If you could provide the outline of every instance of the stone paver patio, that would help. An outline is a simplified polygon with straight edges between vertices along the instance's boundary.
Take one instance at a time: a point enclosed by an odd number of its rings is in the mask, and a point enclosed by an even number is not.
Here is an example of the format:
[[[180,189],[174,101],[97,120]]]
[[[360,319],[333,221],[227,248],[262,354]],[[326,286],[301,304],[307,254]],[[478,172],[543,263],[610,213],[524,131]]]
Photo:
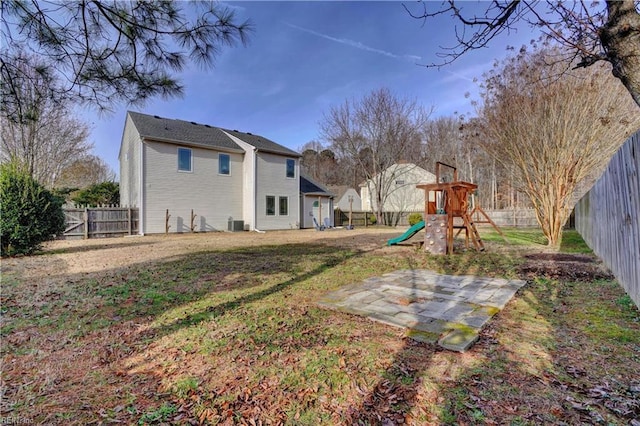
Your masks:
[[[427,270],[400,270],[344,287],[326,295],[318,302],[320,306],[362,316],[394,326],[407,328],[407,336],[419,341],[437,343],[444,348],[455,351],[466,351],[478,338],[480,329],[494,315],[501,310],[521,287],[525,285],[526,281],[470,276],[459,276],[443,275]]]

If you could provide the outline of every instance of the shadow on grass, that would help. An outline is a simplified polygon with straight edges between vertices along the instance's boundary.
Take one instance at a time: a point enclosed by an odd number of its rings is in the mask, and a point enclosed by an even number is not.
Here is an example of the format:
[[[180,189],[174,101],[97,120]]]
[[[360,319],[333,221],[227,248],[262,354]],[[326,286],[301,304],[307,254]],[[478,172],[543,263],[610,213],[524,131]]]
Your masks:
[[[236,255],[240,258],[245,258],[242,263],[248,262],[244,273],[256,273],[262,275],[285,273],[293,275],[290,279],[279,282],[261,290],[242,295],[221,303],[213,304],[201,310],[188,314],[183,317],[157,327],[153,327],[150,331],[155,335],[164,335],[173,333],[182,328],[191,326],[207,320],[227,314],[228,312],[261,300],[307,280],[343,263],[351,258],[362,255],[363,251],[341,251],[331,247],[303,244],[295,245],[264,247],[245,249],[240,249],[225,253],[229,255]],[[308,257],[319,257],[323,259],[318,266],[308,271],[302,272],[296,272],[296,264],[302,263]],[[241,288],[245,289],[262,285],[259,278],[254,277],[239,286],[225,287],[220,290],[209,288],[209,292],[214,291],[229,291]],[[266,256],[266,264],[258,264],[256,256]],[[230,270],[238,270],[232,266]]]
[[[316,294],[322,291],[322,279],[313,282],[311,288],[301,284],[351,260],[366,255],[366,251],[314,244],[288,244],[196,253],[87,276],[83,274],[67,277],[74,285],[63,297],[78,295],[70,304],[57,293],[46,299],[48,309],[26,319],[58,321],[50,328],[57,333],[74,334],[78,326],[83,336],[97,331],[88,341],[77,339],[86,353],[85,343],[93,343],[92,349],[113,351],[113,357],[91,368],[130,390],[132,400],[150,398],[155,403],[175,403],[175,397],[166,393],[165,382],[176,378],[150,369],[151,374],[133,373],[118,380],[114,374],[120,360],[129,359],[132,367],[143,356],[150,355],[149,344],[183,329],[223,316],[255,315],[242,321],[247,324],[242,333],[224,341],[229,347],[211,349],[195,346],[211,356],[235,350],[255,362],[257,352],[265,352],[262,359],[277,355],[282,345],[291,344],[302,359],[306,353],[323,352],[329,358],[334,347],[326,345],[337,336],[331,329],[331,313],[307,306],[280,306],[276,303],[266,303],[270,313],[250,312],[272,297],[286,297],[287,292],[312,290]],[[552,350],[553,341],[508,330],[514,343],[498,341],[491,324],[471,352],[481,361],[472,369],[467,369],[447,383],[440,383],[429,370],[440,351],[435,345],[404,340],[372,384],[355,394],[359,402],[342,414],[342,424],[408,424],[480,424],[485,419],[512,419],[514,424],[536,421],[529,408],[528,388],[542,395],[552,388],[554,397],[567,397],[556,389],[575,384],[558,375],[549,380],[544,371],[528,372],[526,359],[519,360],[513,349],[521,346],[523,356],[555,354]],[[77,416],[86,423],[107,414],[81,407],[94,406],[113,408],[122,404],[125,396],[106,401],[101,392],[111,394],[111,389],[90,376],[69,384],[61,372],[57,382],[51,378],[46,392],[37,390],[44,378],[27,365],[19,372],[18,365],[23,359],[17,354],[7,373],[8,382],[35,384],[33,401],[46,396],[47,404],[25,405],[13,412],[41,421],[55,411]],[[237,388],[216,387],[210,390],[212,396],[202,393],[203,403],[226,413],[232,406],[234,415],[245,410],[272,409],[261,416],[258,410],[253,418],[266,420],[275,410],[270,406],[257,404],[272,395],[280,395],[290,405],[314,404],[312,415],[323,409],[308,393],[299,396],[300,388],[270,382],[267,376],[259,385],[255,383],[250,397],[242,393],[247,381],[238,379]],[[503,253],[471,253],[439,257],[412,253],[401,263],[411,269],[431,269],[443,273],[514,277],[516,260]],[[552,287],[535,288],[534,297],[518,295],[534,311],[529,315],[510,313],[517,321],[500,327],[524,328],[531,319],[545,319],[555,325],[559,318],[550,310],[563,307],[555,301],[559,293]],[[61,365],[74,364],[72,359],[57,359],[58,353],[27,339],[30,335],[26,327],[15,338],[24,339],[22,345],[32,345]],[[122,342],[116,332],[120,322],[153,324],[140,334],[135,331]],[[443,401],[427,406],[423,398],[424,382],[429,378]],[[115,420],[131,423],[137,420],[127,407],[109,414]],[[87,395],[85,387],[97,389],[81,400],[62,401],[59,390]],[[565,372],[571,360],[562,358],[551,365]],[[301,361],[291,361],[288,372],[292,375],[305,366]],[[239,359],[228,368],[255,368],[252,364]],[[189,360],[170,360],[180,371],[189,372],[185,365]],[[284,422],[295,423],[295,410],[284,414]],[[6,394],[17,400],[24,396],[22,389]],[[283,364],[273,363],[273,374],[281,375]],[[320,366],[308,372],[310,377],[324,372]],[[452,365],[460,354],[446,354]],[[333,387],[321,388],[331,400]],[[361,278],[370,273],[367,269],[353,274]],[[214,342],[219,336],[209,333],[206,338]],[[167,348],[160,343],[153,348],[161,352]],[[369,258],[358,261],[363,270]],[[195,368],[190,372],[197,378],[200,370]],[[509,383],[512,377],[520,379],[521,383]],[[186,355],[195,364],[201,359]],[[332,368],[341,372],[338,360]],[[134,323],[124,330],[137,330]],[[535,345],[550,344],[542,350]],[[574,336],[565,336],[566,345]],[[534,407],[544,412],[543,404]],[[66,346],[77,344],[70,339]],[[523,348],[530,340],[534,345]],[[504,414],[518,406],[514,413]],[[569,304],[571,299],[560,299]]]
[[[66,254],[81,253],[90,251],[105,250],[114,250],[130,247],[148,247],[157,243],[154,241],[146,241],[140,237],[135,237],[140,239],[136,241],[118,243],[114,244],[112,239],[104,244],[96,243],[98,244],[84,244],[73,247],[69,247],[52,249],[46,249],[38,251],[33,255],[37,256],[44,256],[60,254]],[[93,242],[97,240],[92,240]]]
[[[3,374],[12,385],[5,395],[12,402],[13,412],[38,422],[46,422],[56,415],[76,415],[88,421],[96,418],[97,414],[80,407],[89,404],[105,406],[99,391],[82,392],[66,377],[76,377],[87,372],[74,370],[74,361],[67,359],[69,346],[79,344],[94,354],[85,358],[89,363],[94,362],[92,376],[80,382],[99,388],[104,385],[90,378],[106,374],[113,376],[117,361],[135,354],[143,354],[150,343],[166,335],[209,319],[238,311],[244,306],[266,299],[339,265],[349,259],[363,255],[363,251],[341,249],[314,244],[289,244],[278,246],[260,246],[220,251],[210,251],[177,256],[171,259],[106,271],[96,274],[79,274],[67,276],[59,283],[64,289],[54,288],[34,306],[19,306],[23,299],[3,312],[3,320],[13,323],[3,334],[2,354],[12,354],[17,360]],[[147,324],[171,310],[182,313],[178,318],[143,328],[138,333],[136,323]],[[41,365],[46,366],[53,357],[61,364],[57,381],[39,371]],[[23,406],[19,401],[33,401],[50,394],[47,405]],[[32,363],[29,353],[38,350],[40,360],[37,366]],[[139,399],[150,399],[145,396],[131,384],[131,393]],[[110,416],[131,419],[130,413],[120,410]],[[17,284],[13,292],[27,291],[28,283]],[[138,375],[129,380],[121,380],[128,390],[131,380],[146,380]],[[59,343],[46,338],[52,334],[63,337]],[[147,382],[158,384],[156,379]]]
[[[431,345],[422,345],[407,339],[375,386],[349,414],[347,424],[361,425],[422,424],[606,424],[625,424],[640,415],[640,383],[633,373],[640,369],[638,353],[640,331],[638,310],[628,303],[615,281],[598,281],[598,275],[592,280],[530,278],[529,284],[520,290],[506,308],[487,324],[481,332],[480,339],[469,351],[469,355],[451,353],[445,354],[454,368],[458,358],[474,359],[471,367],[463,368],[446,382],[438,380],[429,369],[437,352],[442,351]],[[430,257],[429,267],[441,273],[484,275],[482,264],[493,273],[516,279],[521,261],[515,250],[512,254],[457,254],[438,258]],[[424,401],[421,379],[430,380],[438,390],[438,403]],[[538,231],[512,232],[511,238],[540,245]],[[573,231],[568,231],[567,245],[561,249],[572,253],[583,244]],[[516,256],[510,267],[501,256]],[[550,260],[550,269],[555,269],[557,262]]]
[[[422,343],[405,336],[401,349],[395,354],[391,363],[381,375],[381,379],[375,385],[364,397],[361,404],[348,412],[345,424],[362,425],[431,424],[442,423],[442,419],[447,419],[449,414],[446,402],[441,412],[435,413],[428,407],[423,406],[425,398],[421,393],[424,389],[424,380],[433,380],[428,371],[432,368],[434,355],[445,350],[438,347],[436,343]],[[499,275],[509,276],[508,263],[504,263],[505,257],[489,253],[468,252],[444,256],[425,254],[427,262],[418,264],[410,258],[406,258],[410,269],[414,270],[427,268],[442,273],[453,275],[476,275],[483,264]],[[451,357],[463,356],[451,351]],[[417,286],[412,286],[414,292]]]
[[[529,282],[497,317],[482,331],[480,340],[469,352],[482,361],[471,368],[463,370],[451,385],[440,390],[445,401],[441,424],[599,424],[625,424],[640,415],[639,393],[631,391],[639,382],[633,372],[640,370],[640,357],[636,356],[640,344],[640,316],[626,305],[621,297],[622,291],[614,281],[601,281],[596,275],[577,278],[566,276],[551,278],[542,272],[537,276],[529,276]],[[570,257],[570,255],[550,257],[546,270],[555,271],[561,262],[553,259]]]
[[[338,264],[348,258],[360,255],[361,251],[338,250],[334,247],[310,244],[291,244],[279,246],[261,246],[219,251],[209,251],[177,256],[159,261],[102,271],[98,273],[61,275],[56,280],[38,285],[35,293],[31,284],[9,276],[3,278],[13,280],[3,293],[3,337],[10,337],[3,342],[2,353],[9,353],[30,342],[12,338],[11,333],[29,329],[35,325],[44,333],[53,330],[67,330],[72,337],[78,338],[129,320],[157,318],[165,312],[203,300],[207,302],[205,308],[181,317],[172,324],[161,325],[156,332],[164,333],[199,322],[213,315],[220,315],[232,308],[256,301],[279,292]],[[271,280],[274,284],[250,294],[252,288],[267,285]]]

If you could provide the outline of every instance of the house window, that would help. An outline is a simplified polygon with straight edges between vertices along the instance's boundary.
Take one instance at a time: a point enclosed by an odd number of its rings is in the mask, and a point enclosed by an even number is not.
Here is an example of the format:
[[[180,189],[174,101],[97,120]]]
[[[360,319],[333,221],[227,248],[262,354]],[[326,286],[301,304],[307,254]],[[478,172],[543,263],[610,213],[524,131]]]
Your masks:
[[[178,171],[185,172],[192,172],[192,150],[188,148],[178,148]]]
[[[227,154],[219,154],[218,159],[219,165],[219,169],[218,173],[222,175],[229,175],[230,173],[230,156]]]
[[[295,178],[295,160],[291,159],[287,159],[286,162],[286,177],[289,178]]]
[[[288,214],[288,197],[279,197],[279,215],[283,216],[287,216]]]
[[[275,214],[275,196],[266,196],[266,215],[269,216],[274,216]]]
[[[405,181],[403,180],[396,180],[396,185],[404,185],[405,183]]]

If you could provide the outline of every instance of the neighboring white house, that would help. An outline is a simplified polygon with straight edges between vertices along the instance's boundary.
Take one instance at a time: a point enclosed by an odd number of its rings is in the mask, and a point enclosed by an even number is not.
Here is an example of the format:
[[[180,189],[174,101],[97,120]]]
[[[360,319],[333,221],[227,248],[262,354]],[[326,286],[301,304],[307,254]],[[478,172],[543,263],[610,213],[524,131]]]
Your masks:
[[[327,186],[328,190],[335,194],[334,201],[334,208],[339,209],[344,212],[353,211],[362,211],[362,201],[360,195],[356,189],[346,186]]]
[[[302,218],[301,223],[301,228],[311,228],[315,227],[314,218],[318,226],[322,225],[334,227],[334,211],[333,201],[334,195],[321,185],[307,176],[301,175],[300,180],[301,214]]]
[[[139,208],[139,233],[165,233],[167,210],[169,214],[169,232],[190,232],[192,211],[196,215],[195,230],[199,232],[227,230],[231,221],[235,228],[269,230],[298,228],[300,223],[299,186],[299,154],[261,136],[180,120],[170,119],[128,111],[119,154],[120,168],[120,204]]]
[[[402,163],[398,164],[394,164],[381,173],[383,175],[377,175],[361,184],[362,210],[369,211],[376,211],[377,207],[375,194],[377,185],[381,185],[383,194],[386,194],[386,198],[383,203],[383,212],[396,213],[400,213],[414,211],[424,211],[425,205],[425,196],[423,190],[416,188],[416,185],[423,183],[435,183],[436,179],[435,175],[412,163]]]

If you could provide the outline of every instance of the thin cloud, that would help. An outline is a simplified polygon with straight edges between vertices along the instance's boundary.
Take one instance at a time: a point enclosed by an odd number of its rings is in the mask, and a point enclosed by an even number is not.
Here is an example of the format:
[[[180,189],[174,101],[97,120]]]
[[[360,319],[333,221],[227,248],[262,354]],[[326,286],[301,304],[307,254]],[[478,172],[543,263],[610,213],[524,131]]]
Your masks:
[[[365,51],[371,52],[392,58],[405,60],[415,62],[422,60],[421,56],[411,55],[399,55],[383,50],[371,47],[357,41],[343,38],[338,38],[309,29],[286,22],[283,23],[290,27],[331,41]]]
[[[472,83],[477,83],[476,79],[481,79],[484,73],[492,68],[494,61],[492,60],[476,64],[459,70],[443,70],[449,75],[439,80],[440,83],[448,83],[461,80]]]
[[[446,70],[447,73],[451,74],[451,77],[443,78],[443,82],[453,81],[451,80],[459,79],[464,80],[470,82],[474,82],[474,78],[470,78],[462,74]]]
[[[234,10],[240,12],[245,12],[246,10],[246,8],[242,6],[240,6],[236,4],[232,4],[225,2],[218,2],[218,5],[225,7],[231,10]]]

